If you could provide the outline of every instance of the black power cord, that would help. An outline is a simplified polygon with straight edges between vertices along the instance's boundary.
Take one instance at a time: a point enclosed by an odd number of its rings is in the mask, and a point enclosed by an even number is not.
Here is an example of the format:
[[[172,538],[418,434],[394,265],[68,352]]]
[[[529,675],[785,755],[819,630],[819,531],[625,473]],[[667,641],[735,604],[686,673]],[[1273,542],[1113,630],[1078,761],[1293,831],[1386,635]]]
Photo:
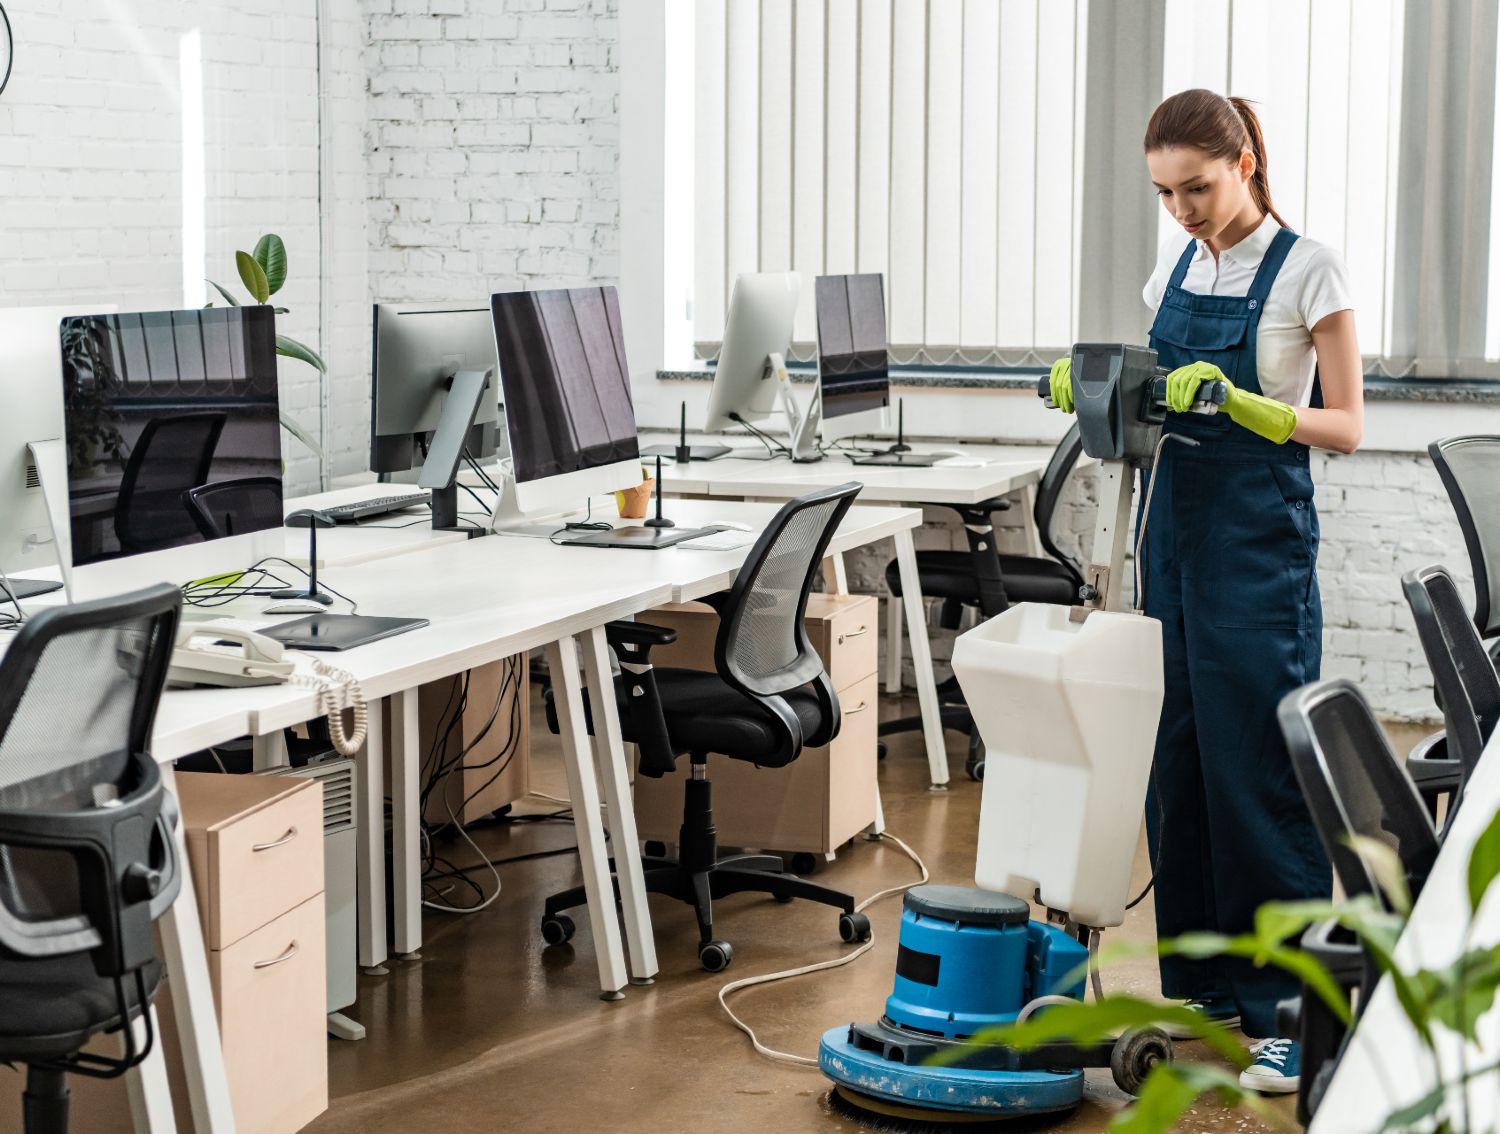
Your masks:
[[[0,22],[3,22],[3,28],[5,39],[5,69],[3,77],[0,77],[0,93],[3,93],[9,82],[13,68],[14,48],[13,30],[3,4],[0,4]]]

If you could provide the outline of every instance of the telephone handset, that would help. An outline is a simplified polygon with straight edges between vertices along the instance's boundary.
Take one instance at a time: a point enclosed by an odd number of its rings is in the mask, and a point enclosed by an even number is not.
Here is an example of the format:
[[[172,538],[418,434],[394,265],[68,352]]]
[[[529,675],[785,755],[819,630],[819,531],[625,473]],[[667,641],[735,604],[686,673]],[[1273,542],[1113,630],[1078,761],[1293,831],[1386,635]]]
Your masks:
[[[285,659],[282,643],[246,628],[220,623],[187,623],[179,626],[167,677],[167,685],[177,687],[198,685],[238,687],[283,683],[290,679],[296,668],[295,662]]]

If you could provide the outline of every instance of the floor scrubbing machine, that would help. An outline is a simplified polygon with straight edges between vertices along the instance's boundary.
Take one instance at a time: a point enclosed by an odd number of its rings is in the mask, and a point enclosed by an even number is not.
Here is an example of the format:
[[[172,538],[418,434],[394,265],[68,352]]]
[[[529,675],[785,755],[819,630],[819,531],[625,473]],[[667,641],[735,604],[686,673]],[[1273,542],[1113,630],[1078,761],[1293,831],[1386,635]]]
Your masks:
[[[1083,971],[1102,930],[1123,922],[1163,694],[1161,634],[1157,621],[1121,608],[1121,580],[1136,469],[1149,468],[1166,438],[1166,385],[1153,350],[1121,344],[1078,344],[1071,355],[1072,387],[1084,452],[1102,462],[1092,561],[1076,607],[1020,603],[957,638],[951,661],[987,750],[974,888],[924,884],[905,894],[894,987],[879,1021],[830,1029],[820,1040],[819,1065],[833,1081],[836,1108],[916,1124],[959,1125],[1071,1110],[1082,1099],[1084,1067],[1110,1067],[1117,1085],[1133,1095],[1152,1066],[1173,1057],[1170,1039],[1151,1028],[1097,1044],[1054,1044],[1028,1051],[968,1041],[981,1030],[1027,1016],[1059,997],[1083,998]],[[1203,385],[1192,412],[1216,413],[1228,394],[1222,382]],[[930,1058],[959,1044],[965,1049],[954,1063],[930,1067]],[[1025,894],[1047,908],[1046,921],[1031,920]],[[1052,405],[1046,377],[1038,391]]]

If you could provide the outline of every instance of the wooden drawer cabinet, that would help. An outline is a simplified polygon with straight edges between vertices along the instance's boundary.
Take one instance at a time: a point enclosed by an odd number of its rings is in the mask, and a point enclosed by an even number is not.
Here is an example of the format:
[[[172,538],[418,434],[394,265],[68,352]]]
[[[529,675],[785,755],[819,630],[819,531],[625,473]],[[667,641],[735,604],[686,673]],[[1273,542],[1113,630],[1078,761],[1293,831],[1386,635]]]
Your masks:
[[[788,767],[759,769],[748,763],[711,755],[708,775],[714,786],[714,820],[722,846],[827,854],[869,826],[875,818],[878,708],[877,652],[877,599],[867,596],[814,595],[810,596],[806,619],[807,634],[829,672],[843,712],[842,730],[829,747],[807,748]],[[652,650],[653,665],[713,670],[713,646],[718,627],[717,615],[703,603],[673,604],[644,612],[638,620],[676,629],[678,641]],[[677,842],[688,761],[683,757],[675,774],[657,779],[635,776],[635,807],[640,838]]]

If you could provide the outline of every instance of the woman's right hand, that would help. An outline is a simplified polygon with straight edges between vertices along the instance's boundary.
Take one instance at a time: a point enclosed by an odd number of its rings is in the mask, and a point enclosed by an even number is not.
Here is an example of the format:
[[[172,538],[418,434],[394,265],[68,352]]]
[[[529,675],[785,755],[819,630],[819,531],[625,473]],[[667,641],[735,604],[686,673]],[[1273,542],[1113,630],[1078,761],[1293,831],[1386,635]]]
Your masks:
[[[1071,379],[1071,355],[1057,360],[1052,365],[1049,378],[1049,389],[1050,397],[1056,407],[1066,413],[1074,413],[1075,409]]]

